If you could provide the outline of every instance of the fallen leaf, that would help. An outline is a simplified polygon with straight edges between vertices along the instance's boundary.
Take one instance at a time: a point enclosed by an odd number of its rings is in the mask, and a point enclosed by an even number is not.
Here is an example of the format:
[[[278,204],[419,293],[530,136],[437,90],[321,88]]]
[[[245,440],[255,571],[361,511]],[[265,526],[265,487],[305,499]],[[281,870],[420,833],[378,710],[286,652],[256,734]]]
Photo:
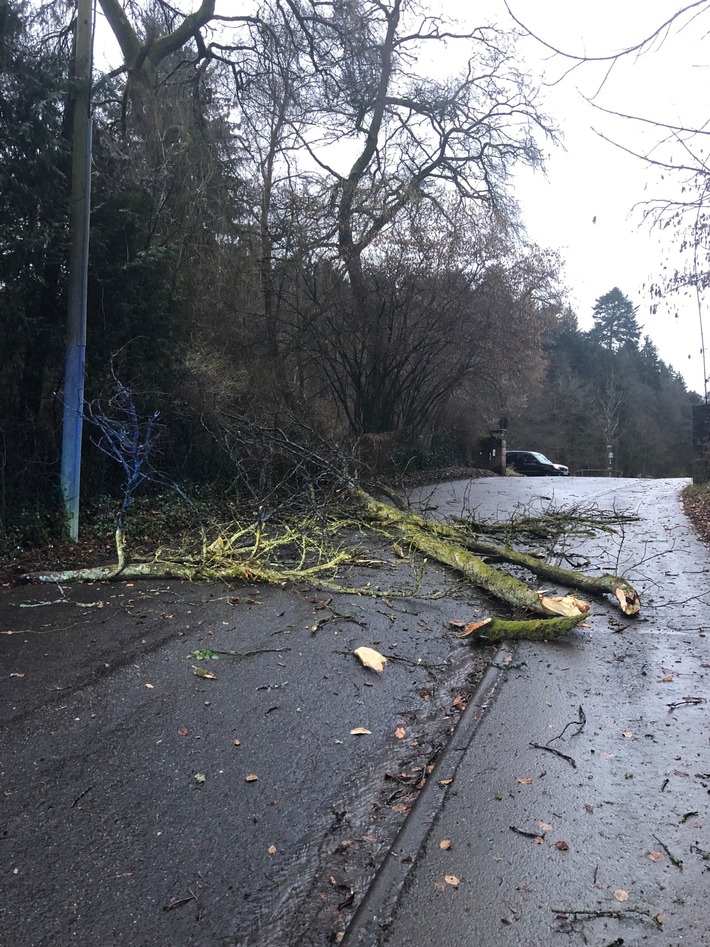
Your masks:
[[[456,628],[466,628],[466,622],[458,619],[451,619],[448,623],[449,627]]]
[[[402,727],[398,727],[395,731],[395,737],[398,739],[402,739],[406,736],[406,732],[404,728]]]
[[[674,680],[673,675],[667,675],[661,679],[661,682],[671,682]]]
[[[360,647],[353,652],[363,666],[370,668],[378,673],[382,672],[387,662],[387,658],[372,648],[366,647]]]
[[[272,855],[276,853],[277,852],[277,848],[276,846],[272,844],[268,849],[268,853]]]
[[[258,780],[258,775],[253,773],[249,773],[245,778],[245,782],[254,782]]]
[[[188,732],[188,728],[184,727],[182,727],[178,730],[178,734],[182,736],[187,735],[189,731]]]
[[[239,739],[234,739],[233,741],[233,745],[236,746],[240,746],[241,742]]]
[[[369,729],[362,727],[355,727],[350,732],[351,735],[368,735],[372,733]]]
[[[193,674],[201,678],[212,680],[216,680],[217,678],[215,674],[209,671],[204,668],[197,666],[192,666]]]
[[[434,885],[438,890],[443,891],[447,888],[446,887],[445,884],[441,882],[436,881],[435,880]]]
[[[204,784],[206,779],[206,775],[202,773],[198,773],[194,776],[195,780],[198,784]]]
[[[345,935],[345,931],[341,931],[336,934],[335,938],[335,942],[337,943],[341,943],[344,939]]]
[[[465,696],[458,694],[452,703],[452,708],[462,709],[462,710],[466,708],[468,700]]]
[[[629,739],[633,737],[633,732],[628,730],[624,730],[626,731],[622,731],[622,735],[626,738]]]
[[[651,851],[648,855],[649,859],[655,862],[659,862],[663,861],[664,857],[663,853],[656,851]]]
[[[460,883],[460,879],[454,875],[445,875],[445,882],[449,885],[454,887],[458,887]]]
[[[150,683],[146,683],[145,686],[146,688],[150,689],[154,689],[154,685]]]
[[[614,896],[616,900],[620,902],[624,902],[628,900],[629,896],[628,892],[622,889],[618,889],[614,891]]]
[[[9,676],[12,678],[12,677],[16,678],[21,679],[25,677],[25,673],[23,672],[11,672]]]
[[[408,815],[412,808],[404,803],[395,803],[392,807],[393,810],[398,813],[404,815]]]
[[[442,839],[439,844],[440,849],[445,850],[450,850],[452,845],[451,839]]]
[[[552,829],[553,828],[551,824],[542,821],[538,823],[538,827],[543,831],[551,831]]]
[[[555,844],[556,849],[560,851],[569,851],[569,844],[562,840],[558,840]]]
[[[532,778],[519,778],[518,777],[517,782],[524,785],[531,785],[533,781]]]
[[[453,783],[453,779],[451,778],[447,778],[439,781],[439,784],[443,786],[447,786]]]
[[[533,843],[539,845],[545,844],[544,843],[544,839],[542,836],[538,836],[533,839]]]

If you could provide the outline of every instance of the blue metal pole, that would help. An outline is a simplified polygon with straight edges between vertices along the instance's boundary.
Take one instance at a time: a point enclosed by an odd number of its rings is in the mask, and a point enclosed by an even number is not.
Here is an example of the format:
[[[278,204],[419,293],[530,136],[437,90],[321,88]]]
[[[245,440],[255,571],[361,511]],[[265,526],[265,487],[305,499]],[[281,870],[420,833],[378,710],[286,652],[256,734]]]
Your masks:
[[[60,479],[69,536],[72,541],[78,540],[81,460],[84,390],[90,205],[91,159],[91,119],[90,115],[92,36],[92,0],[78,0],[75,58],[72,176],[70,227],[71,240],[69,266],[68,300],[61,469]]]

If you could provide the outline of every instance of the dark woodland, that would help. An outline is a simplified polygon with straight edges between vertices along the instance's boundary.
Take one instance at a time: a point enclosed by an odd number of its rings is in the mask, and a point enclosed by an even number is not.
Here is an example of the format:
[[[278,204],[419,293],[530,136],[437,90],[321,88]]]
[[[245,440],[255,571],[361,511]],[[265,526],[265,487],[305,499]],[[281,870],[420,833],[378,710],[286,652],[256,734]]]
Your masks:
[[[509,447],[542,451],[574,472],[606,472],[609,444],[614,452],[613,474],[634,477],[687,477],[691,470],[690,408],[699,401],[641,332],[635,302],[616,286],[596,302],[593,329],[583,332],[567,301],[558,257],[528,240],[510,186],[515,166],[540,164],[543,146],[558,135],[515,57],[515,35],[484,26],[462,37],[440,18],[422,15],[411,0],[268,0],[251,11],[219,19],[210,0],[188,15],[162,0],[133,3],[99,0],[99,17],[118,43],[113,72],[94,69],[92,186],[82,503],[88,512],[104,497],[173,489],[187,499],[207,489],[264,507],[314,487],[325,468],[303,459],[328,455],[328,464],[361,462],[391,475],[453,466],[486,467],[490,432],[507,416]],[[62,532],[58,487],[67,302],[74,12],[70,4],[0,0],[0,549],[6,552]],[[457,75],[430,75],[419,62],[443,44],[468,50]],[[126,494],[126,458],[140,467]]]

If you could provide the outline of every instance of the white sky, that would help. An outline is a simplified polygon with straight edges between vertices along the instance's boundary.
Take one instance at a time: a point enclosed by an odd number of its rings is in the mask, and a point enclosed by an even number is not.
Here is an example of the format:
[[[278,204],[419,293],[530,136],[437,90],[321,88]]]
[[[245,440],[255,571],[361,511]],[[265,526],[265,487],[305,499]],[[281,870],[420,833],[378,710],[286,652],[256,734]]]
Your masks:
[[[678,238],[669,230],[650,230],[636,204],[670,193],[670,179],[659,180],[660,172],[601,139],[594,129],[634,150],[644,151],[642,125],[606,116],[584,100],[601,89],[595,101],[604,107],[665,122],[701,126],[710,118],[706,88],[710,73],[710,52],[699,45],[710,25],[710,14],[704,14],[679,32],[677,28],[649,52],[620,61],[602,84],[608,65],[585,64],[545,91],[546,108],[564,135],[564,149],[550,149],[546,164],[547,176],[525,172],[519,175],[517,190],[530,237],[539,244],[559,250],[565,262],[565,280],[582,329],[591,327],[594,301],[616,285],[639,307],[637,318],[657,346],[661,358],[683,374],[690,389],[704,393],[699,317],[695,294],[669,297],[662,301],[657,315],[650,314],[650,285],[663,279],[664,268],[678,258],[674,246]],[[681,0],[597,0],[592,4],[573,3],[568,0],[509,0],[511,9],[526,26],[552,44],[569,52],[603,56],[638,42],[669,18],[681,4]],[[563,76],[569,66],[529,39],[523,46],[530,70],[542,68],[551,79]],[[502,0],[475,4],[479,15],[484,8],[503,25],[511,22]],[[467,5],[467,0],[444,0],[453,12]]]

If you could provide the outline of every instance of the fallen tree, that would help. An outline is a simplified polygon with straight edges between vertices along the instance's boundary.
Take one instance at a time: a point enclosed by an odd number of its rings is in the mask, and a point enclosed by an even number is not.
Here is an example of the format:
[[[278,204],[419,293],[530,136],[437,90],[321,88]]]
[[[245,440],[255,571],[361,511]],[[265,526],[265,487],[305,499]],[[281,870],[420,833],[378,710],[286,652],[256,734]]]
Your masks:
[[[567,570],[508,546],[501,546],[470,536],[466,530],[424,518],[410,512],[403,512],[374,499],[363,491],[358,491],[358,497],[372,520],[400,528],[415,548],[461,571],[477,585],[511,605],[523,607],[531,611],[540,611],[535,602],[536,594],[523,583],[506,574],[501,582],[500,573],[478,557],[483,556],[521,566],[541,577],[561,585],[595,594],[610,593],[615,597],[620,608],[626,615],[636,615],[640,609],[640,599],[634,588],[627,580],[614,575],[590,576],[575,570]],[[467,551],[475,552],[477,556],[464,556]],[[440,542],[435,544],[434,537],[439,537]]]
[[[611,574],[596,577],[555,566],[507,545],[500,546],[473,535],[469,529],[435,521],[380,501],[351,482],[345,490],[355,513],[349,520],[331,520],[327,529],[305,521],[295,526],[283,526],[279,535],[274,524],[268,537],[262,521],[222,534],[207,546],[203,530],[200,551],[191,555],[177,551],[157,553],[151,560],[131,561],[123,547],[117,565],[28,575],[30,581],[63,583],[151,578],[212,581],[219,580],[281,584],[305,580],[354,594],[373,594],[371,589],[334,583],[340,568],[356,559],[351,548],[334,548],[332,540],[348,524],[384,532],[390,541],[402,543],[420,554],[456,570],[473,585],[527,617],[509,620],[493,618],[469,627],[464,636],[494,640],[512,637],[546,640],[560,637],[585,620],[590,605],[573,595],[553,595],[534,589],[509,572],[493,567],[486,559],[511,563],[559,585],[594,593],[611,593],[625,614],[635,615],[640,607],[638,595],[627,581]]]

